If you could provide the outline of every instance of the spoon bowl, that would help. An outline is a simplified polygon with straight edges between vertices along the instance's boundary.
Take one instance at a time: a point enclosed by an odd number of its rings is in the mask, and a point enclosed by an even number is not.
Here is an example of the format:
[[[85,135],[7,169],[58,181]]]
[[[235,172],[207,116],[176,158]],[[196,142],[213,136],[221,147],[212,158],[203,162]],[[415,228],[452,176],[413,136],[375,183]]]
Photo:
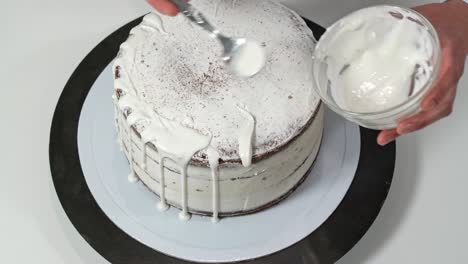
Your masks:
[[[191,21],[207,31],[211,37],[217,39],[223,47],[222,59],[229,70],[237,76],[247,78],[256,74],[265,66],[265,51],[257,42],[243,38],[234,38],[228,37],[223,34],[211,24],[207,20],[204,15],[195,9],[187,2],[183,0],[172,0],[182,14],[186,16]]]
[[[226,65],[230,70],[232,72],[238,76],[246,78],[254,75],[261,71],[265,64],[265,53],[263,48],[257,42],[245,39],[240,38],[238,39],[230,39],[233,41],[226,47],[223,43],[224,49],[223,59]]]

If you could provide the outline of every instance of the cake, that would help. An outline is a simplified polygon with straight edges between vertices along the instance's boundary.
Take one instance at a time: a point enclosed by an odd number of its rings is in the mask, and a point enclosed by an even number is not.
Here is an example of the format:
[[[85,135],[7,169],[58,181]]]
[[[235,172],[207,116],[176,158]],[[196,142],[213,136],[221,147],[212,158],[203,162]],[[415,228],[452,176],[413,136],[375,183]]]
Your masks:
[[[121,46],[113,65],[115,120],[119,142],[129,162],[131,171],[128,179],[132,182],[140,181],[160,198],[157,206],[162,212],[172,206],[181,210],[179,215],[182,220],[189,220],[192,214],[210,216],[215,222],[221,217],[245,215],[271,207],[285,198],[296,189],[305,178],[317,155],[321,141],[323,125],[323,108],[318,97],[313,91],[311,75],[312,55],[315,45],[312,33],[300,16],[282,5],[272,1],[251,1],[247,0],[229,1],[193,0],[193,4],[223,33],[230,36],[241,36],[261,43],[267,56],[265,68],[251,78],[238,78],[226,70],[220,56],[222,52],[221,46],[198,27],[193,25],[181,14],[175,17],[164,17],[154,13],[146,15],[140,25],[132,29],[128,38]]]

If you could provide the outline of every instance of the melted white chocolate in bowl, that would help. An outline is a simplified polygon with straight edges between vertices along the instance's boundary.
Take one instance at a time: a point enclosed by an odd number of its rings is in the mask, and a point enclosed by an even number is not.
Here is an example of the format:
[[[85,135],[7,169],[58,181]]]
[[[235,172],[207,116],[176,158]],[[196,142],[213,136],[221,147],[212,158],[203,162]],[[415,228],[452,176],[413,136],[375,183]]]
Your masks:
[[[414,13],[400,8],[389,6],[377,6],[356,11],[345,17],[330,27],[320,41],[315,52],[316,59],[320,60],[327,66],[326,73],[328,80],[328,94],[330,98],[337,106],[346,111],[361,113],[372,113],[386,110],[404,103],[409,98],[425,87],[434,73],[432,58],[434,52],[433,37],[427,28],[422,25],[420,17]]]

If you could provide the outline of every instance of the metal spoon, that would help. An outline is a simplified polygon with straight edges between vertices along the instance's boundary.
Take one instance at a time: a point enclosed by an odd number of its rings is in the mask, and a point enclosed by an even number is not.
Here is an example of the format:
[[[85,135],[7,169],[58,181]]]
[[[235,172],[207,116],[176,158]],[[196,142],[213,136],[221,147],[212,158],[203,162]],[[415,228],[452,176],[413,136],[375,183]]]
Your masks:
[[[257,42],[243,38],[231,38],[224,35],[217,29],[208,22],[204,15],[197,10],[185,0],[170,0],[176,5],[180,12],[184,15],[191,21],[205,30],[209,32],[211,37],[217,39],[223,47],[222,59],[231,71],[237,75],[243,77],[249,77],[258,73],[263,67],[265,63],[265,55],[263,49]]]

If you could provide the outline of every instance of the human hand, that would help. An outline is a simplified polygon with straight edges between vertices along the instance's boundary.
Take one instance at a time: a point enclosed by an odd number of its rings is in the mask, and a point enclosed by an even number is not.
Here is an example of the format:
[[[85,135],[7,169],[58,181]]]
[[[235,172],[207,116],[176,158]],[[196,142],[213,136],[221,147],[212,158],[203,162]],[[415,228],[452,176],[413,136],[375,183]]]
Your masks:
[[[157,10],[161,13],[166,15],[173,16],[177,15],[178,11],[179,12],[176,6],[169,0],[147,0],[149,4],[150,4]]]
[[[432,4],[424,5],[412,8],[425,16],[432,23],[438,34],[441,46],[441,63],[438,77],[434,85],[424,97],[421,103],[421,112],[418,113],[399,122],[395,129],[383,130],[379,135],[377,139],[378,144],[385,145],[394,140],[399,136],[421,129],[451,114],[453,108],[458,82],[464,71],[465,60],[468,53],[468,4],[460,0],[451,0],[440,4]]]

